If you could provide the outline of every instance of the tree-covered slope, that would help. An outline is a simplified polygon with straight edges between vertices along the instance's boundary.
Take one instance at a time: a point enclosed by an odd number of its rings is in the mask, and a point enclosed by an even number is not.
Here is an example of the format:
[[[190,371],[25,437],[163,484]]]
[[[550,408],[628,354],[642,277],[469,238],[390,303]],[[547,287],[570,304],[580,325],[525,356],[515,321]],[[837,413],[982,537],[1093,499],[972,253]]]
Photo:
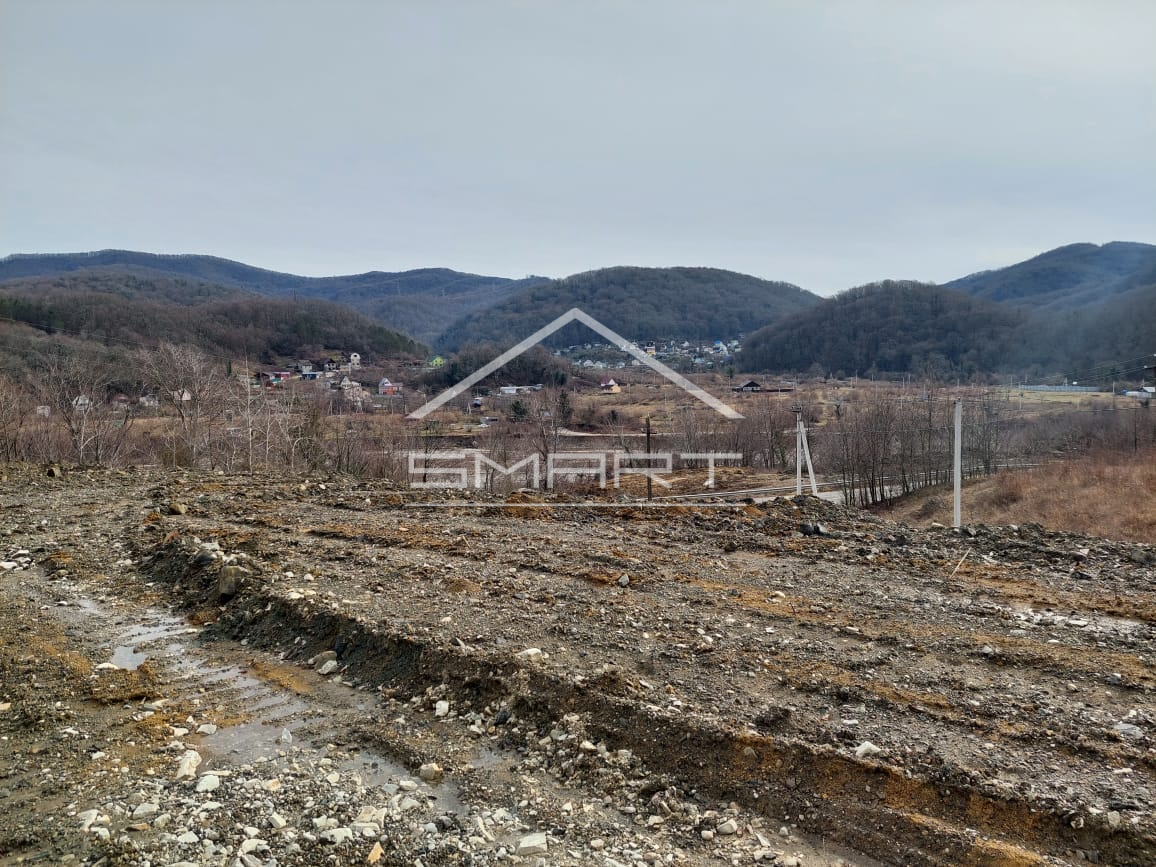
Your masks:
[[[1025,314],[1003,305],[971,297],[959,291],[908,281],[887,281],[851,289],[757,331],[745,340],[738,362],[745,371],[807,371],[816,365],[826,374],[855,375],[907,373],[944,375],[955,372],[967,374],[997,369],[1010,348],[1013,335],[1026,319]]]
[[[106,250],[87,253],[49,254],[19,254],[0,259],[0,281],[81,273],[146,278],[173,278],[243,289],[265,295],[314,297],[344,303],[387,325],[429,343],[450,323],[500,302],[526,286],[543,282],[545,278],[510,279],[463,273],[439,267],[399,272],[374,272],[330,277],[306,277],[268,270],[213,256],[195,255],[166,255],[116,250]]]
[[[277,359],[308,358],[325,351],[356,351],[369,358],[422,353],[424,348],[408,337],[388,329],[346,306],[318,299],[270,298],[236,288],[171,278],[79,272],[56,277],[13,280],[0,284],[0,321],[0,342],[12,334],[15,325],[24,324],[47,334],[60,333],[110,346],[151,347],[163,341],[193,345],[213,355],[267,362]]]
[[[1156,284],[1156,246],[1141,243],[1113,242],[1101,246],[1088,243],[1072,244],[1049,251],[1026,261],[1005,268],[981,272],[944,284],[980,298],[1042,309],[1063,310],[1099,305],[1118,295]]]
[[[459,321],[444,334],[438,345],[451,350],[472,343],[514,344],[575,306],[626,338],[635,340],[664,338],[719,339],[750,332],[785,315],[818,304],[818,297],[789,283],[767,281],[751,276],[718,269],[682,267],[670,268],[615,267],[588,272],[530,287],[485,312],[485,316],[474,316]],[[582,325],[571,324],[547,341],[554,346],[590,341],[592,333]]]

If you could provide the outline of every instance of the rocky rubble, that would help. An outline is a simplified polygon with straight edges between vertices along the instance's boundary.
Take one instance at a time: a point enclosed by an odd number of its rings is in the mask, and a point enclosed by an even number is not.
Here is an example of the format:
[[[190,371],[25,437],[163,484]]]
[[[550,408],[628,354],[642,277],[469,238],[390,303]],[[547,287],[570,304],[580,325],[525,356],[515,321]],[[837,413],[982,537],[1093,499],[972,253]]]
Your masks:
[[[807,498],[659,509],[576,507],[572,497],[534,495],[535,509],[487,496],[468,506],[365,482],[68,473],[10,494],[5,506],[20,515],[0,544],[0,580],[64,617],[86,596],[104,594],[128,622],[141,605],[176,604],[194,623],[180,631],[171,662],[153,657],[107,725],[152,726],[125,772],[92,780],[85,764],[61,759],[70,836],[47,835],[51,852],[88,863],[393,864],[723,864],[1152,863],[1155,742],[1153,561],[1150,548],[1017,526],[916,530]],[[242,676],[223,673],[219,687],[190,673],[187,659],[208,652],[234,655],[273,692],[214,698]],[[0,823],[9,845],[34,853],[38,840],[26,817]],[[0,698],[24,708],[32,692]],[[134,672],[105,670],[84,677],[127,677]]]

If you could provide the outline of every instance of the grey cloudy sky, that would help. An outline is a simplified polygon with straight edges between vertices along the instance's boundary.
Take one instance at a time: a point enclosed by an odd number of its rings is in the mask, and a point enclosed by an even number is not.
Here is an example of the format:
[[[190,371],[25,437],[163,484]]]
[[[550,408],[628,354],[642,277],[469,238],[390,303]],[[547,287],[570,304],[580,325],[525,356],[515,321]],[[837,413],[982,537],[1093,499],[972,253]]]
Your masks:
[[[0,254],[117,248],[214,254],[284,271],[314,275],[437,266],[501,275],[561,275],[615,264],[716,266],[789,281],[824,294],[887,276],[942,281],[1077,241],[1156,240],[1156,3],[1147,0],[1001,2],[803,2],[692,0],[650,2],[453,0],[293,2],[289,0],[0,0]]]

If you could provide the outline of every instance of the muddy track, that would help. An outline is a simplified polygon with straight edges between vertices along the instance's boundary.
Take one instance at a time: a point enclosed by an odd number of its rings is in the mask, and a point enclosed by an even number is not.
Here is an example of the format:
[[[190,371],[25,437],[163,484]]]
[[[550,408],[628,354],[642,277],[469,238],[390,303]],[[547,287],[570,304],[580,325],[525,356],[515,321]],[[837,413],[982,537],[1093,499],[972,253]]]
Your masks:
[[[541,798],[540,816],[571,848],[548,863],[628,863],[665,852],[693,863],[727,863],[734,856],[826,863],[968,864],[1153,863],[1153,668],[1153,579],[1149,550],[1045,532],[1036,528],[914,531],[807,499],[663,514],[631,509],[519,508],[498,502],[478,509],[413,509],[410,493],[336,479],[315,483],[166,476],[118,486],[127,506],[116,516],[74,480],[44,491],[45,501],[116,533],[134,561],[116,586],[146,588],[156,602],[176,604],[213,642],[263,659],[257,683],[279,687],[271,697],[237,701],[286,712],[299,741],[316,748],[307,731],[327,731],[403,770],[437,762],[465,800],[493,800],[502,788]],[[56,533],[40,553],[41,570],[67,569],[82,548]],[[588,821],[566,833],[569,802],[588,805]],[[718,834],[728,803],[736,818],[734,835]],[[481,860],[501,842],[483,840],[469,856]],[[309,697],[307,713],[293,690],[339,690]],[[335,663],[326,679],[314,672],[326,651]],[[820,537],[800,534],[803,521],[824,523]],[[793,843],[775,848],[780,824]]]

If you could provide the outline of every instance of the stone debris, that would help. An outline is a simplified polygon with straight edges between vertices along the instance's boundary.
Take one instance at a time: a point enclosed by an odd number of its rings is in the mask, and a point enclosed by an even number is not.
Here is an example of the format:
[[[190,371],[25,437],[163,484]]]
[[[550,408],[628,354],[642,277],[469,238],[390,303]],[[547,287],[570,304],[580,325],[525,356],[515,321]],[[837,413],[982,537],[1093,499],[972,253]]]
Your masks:
[[[215,791],[220,786],[221,780],[217,775],[209,773],[201,776],[196,785],[195,790],[198,793],[203,793]]]
[[[7,656],[0,724],[10,739],[32,720],[44,719],[35,739],[9,740],[20,786],[59,794],[52,844],[79,863],[277,865],[359,864],[598,865],[850,864],[809,834],[872,842],[882,863],[966,863],[969,853],[1006,852],[1009,859],[1135,863],[1154,831],[1153,702],[1150,547],[1046,532],[1038,527],[913,530],[802,497],[663,516],[556,509],[513,518],[504,498],[494,511],[439,509],[417,521],[400,493],[374,482],[251,480],[150,470],[152,482],[126,490],[123,477],[110,480],[103,499],[75,488],[77,473],[50,487],[54,496],[0,553],[0,578],[41,594],[37,617],[68,619],[80,644],[100,637],[102,660],[112,646],[148,647],[141,671],[81,665],[76,696],[118,689],[98,706],[30,679],[31,663]],[[936,793],[935,823],[905,831],[878,794],[888,779]],[[147,639],[118,640],[131,627],[145,593],[196,617]],[[1007,808],[1032,811],[1034,827],[1013,838],[982,817]],[[199,668],[213,653],[229,657],[219,674],[202,681]],[[92,617],[78,600],[97,600],[117,615]],[[179,522],[159,517],[172,502],[187,505]],[[952,823],[960,804],[968,805],[974,828]],[[126,516],[115,536],[105,528],[118,509]],[[118,721],[94,728],[95,712]]]
[[[515,851],[516,855],[522,857],[534,855],[545,854],[548,850],[548,838],[545,832],[536,832],[522,837],[518,840]]]
[[[185,779],[190,779],[194,777],[197,769],[202,762],[202,758],[200,754],[194,750],[188,750],[181,756],[175,778],[178,780]]]

